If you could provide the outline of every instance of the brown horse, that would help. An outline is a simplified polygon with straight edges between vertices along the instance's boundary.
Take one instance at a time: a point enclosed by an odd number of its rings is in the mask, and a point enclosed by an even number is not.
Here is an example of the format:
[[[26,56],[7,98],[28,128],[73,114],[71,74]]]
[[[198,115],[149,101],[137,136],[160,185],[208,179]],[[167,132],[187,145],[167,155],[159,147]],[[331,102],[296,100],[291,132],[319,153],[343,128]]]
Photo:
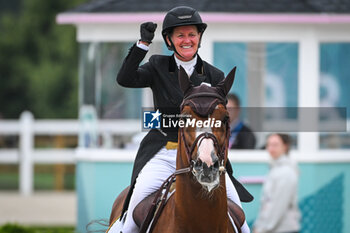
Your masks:
[[[179,74],[180,86],[184,93],[184,100],[181,106],[181,116],[191,116],[190,118],[181,119],[185,121],[185,127],[179,129],[178,138],[178,144],[176,168],[176,193],[170,197],[157,221],[153,227],[153,233],[162,233],[166,232],[187,233],[210,232],[221,233],[235,232],[235,229],[230,220],[228,214],[228,204],[225,181],[225,168],[227,160],[229,129],[229,119],[226,107],[226,96],[233,83],[235,74],[235,67],[226,78],[215,87],[210,87],[206,85],[195,87],[191,84],[186,73],[181,67]],[[122,207],[127,191],[126,189],[119,196],[114,203],[110,219],[110,225],[120,216]],[[235,211],[235,215],[233,218],[239,233],[244,220],[244,212],[236,205],[229,202],[230,206],[234,205]]]

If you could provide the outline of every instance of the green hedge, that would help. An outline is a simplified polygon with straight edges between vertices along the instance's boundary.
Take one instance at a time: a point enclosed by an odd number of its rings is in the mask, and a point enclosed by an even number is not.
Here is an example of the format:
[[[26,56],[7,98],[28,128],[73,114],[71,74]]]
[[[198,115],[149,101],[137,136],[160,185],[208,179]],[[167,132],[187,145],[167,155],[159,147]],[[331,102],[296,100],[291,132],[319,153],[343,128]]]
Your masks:
[[[7,224],[0,227],[0,233],[74,233],[75,231],[74,227],[26,227],[15,224]]]

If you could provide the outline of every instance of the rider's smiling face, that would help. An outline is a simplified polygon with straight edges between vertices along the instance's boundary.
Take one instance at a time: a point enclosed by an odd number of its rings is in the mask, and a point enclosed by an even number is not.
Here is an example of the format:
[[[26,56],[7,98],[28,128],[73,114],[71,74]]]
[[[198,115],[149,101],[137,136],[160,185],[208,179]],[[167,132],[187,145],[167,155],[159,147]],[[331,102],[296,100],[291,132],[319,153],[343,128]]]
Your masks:
[[[187,26],[180,26],[173,29],[173,32],[171,36],[171,39],[174,45],[176,50],[182,57],[175,53],[175,56],[179,59],[183,61],[190,61],[198,50],[198,47],[200,38],[200,34],[198,31],[197,27],[193,25],[189,25]],[[168,39],[167,37],[168,43],[170,43]]]

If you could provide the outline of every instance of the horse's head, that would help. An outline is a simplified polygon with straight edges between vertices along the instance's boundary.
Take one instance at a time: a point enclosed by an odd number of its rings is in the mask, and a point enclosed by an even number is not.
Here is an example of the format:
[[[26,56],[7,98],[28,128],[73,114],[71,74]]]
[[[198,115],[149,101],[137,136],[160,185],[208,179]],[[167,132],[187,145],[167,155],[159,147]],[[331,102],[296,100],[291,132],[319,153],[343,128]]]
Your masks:
[[[184,99],[181,105],[181,115],[185,117],[190,116],[184,119],[186,123],[185,127],[181,128],[179,133],[180,145],[184,153],[180,156],[184,167],[191,167],[193,174],[198,182],[209,192],[220,185],[220,174],[224,173],[227,160],[227,155],[229,131],[229,116],[226,107],[226,96],[233,84],[236,68],[233,69],[226,78],[215,87],[204,84],[194,88],[182,66],[179,73],[179,78],[180,86],[184,93]]]

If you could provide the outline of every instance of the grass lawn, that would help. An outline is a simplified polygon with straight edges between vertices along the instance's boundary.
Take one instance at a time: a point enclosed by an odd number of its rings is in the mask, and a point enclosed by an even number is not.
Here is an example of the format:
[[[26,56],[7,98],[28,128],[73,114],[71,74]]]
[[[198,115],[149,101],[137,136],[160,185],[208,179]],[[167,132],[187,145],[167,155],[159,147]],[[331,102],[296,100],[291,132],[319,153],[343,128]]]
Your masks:
[[[57,176],[55,176],[55,165],[35,165],[34,168],[35,173],[34,174],[34,190],[56,190],[57,185]],[[18,165],[0,165],[0,190],[19,190],[19,169]],[[65,165],[66,169],[61,175],[61,190],[75,190],[75,170],[74,165]]]

